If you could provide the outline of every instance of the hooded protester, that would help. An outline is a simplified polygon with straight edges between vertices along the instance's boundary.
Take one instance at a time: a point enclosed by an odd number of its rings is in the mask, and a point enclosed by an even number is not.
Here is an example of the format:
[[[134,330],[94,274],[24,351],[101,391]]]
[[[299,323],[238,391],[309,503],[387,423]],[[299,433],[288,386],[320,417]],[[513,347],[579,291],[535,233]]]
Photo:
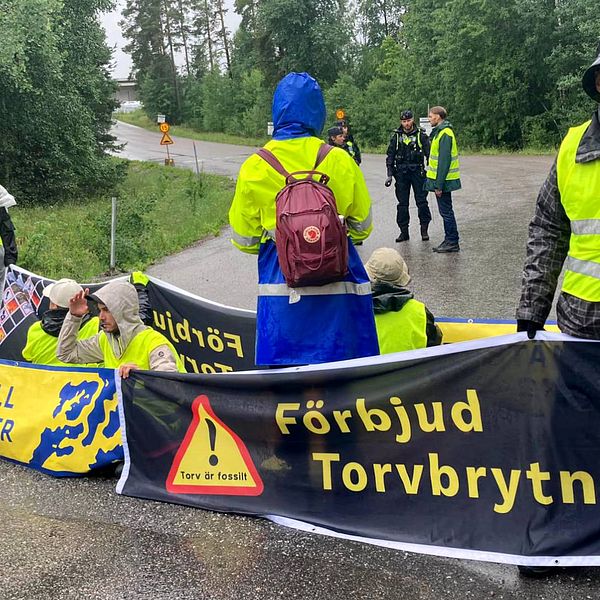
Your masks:
[[[250,156],[241,167],[229,216],[233,232],[232,244],[245,253],[258,254],[259,287],[257,308],[256,365],[288,365],[329,362],[378,354],[369,280],[353,243],[366,239],[372,230],[370,197],[362,173],[350,156],[340,148],[333,148],[319,165],[318,170],[330,177],[327,184],[335,196],[338,214],[344,217],[348,230],[348,273],[343,281],[317,286],[291,288],[287,286],[279,262],[274,238],[276,226],[276,196],[285,185],[285,178],[257,154]],[[324,125],[326,114],[322,92],[316,80],[306,73],[290,73],[280,81],[274,93],[272,110],[274,127],[273,139],[264,147],[274,154],[289,173],[312,169],[322,143],[319,137]]]
[[[118,368],[120,376],[126,378],[132,369],[177,372],[186,372],[175,349],[165,336],[144,324],[140,318],[138,296],[135,286],[126,281],[118,280],[109,283],[90,295],[88,290],[78,292],[69,300],[69,310],[59,335],[57,353],[59,359],[71,363],[103,362],[106,368]],[[82,318],[87,312],[88,300],[97,303],[99,311],[100,332],[92,338],[77,341],[76,333]]]
[[[442,332],[435,323],[433,315],[424,304],[414,299],[413,293],[406,288],[411,279],[406,263],[398,252],[391,248],[378,248],[372,254],[365,266],[367,272],[372,283],[374,312],[381,355],[391,353],[440,345],[442,341]]]
[[[16,205],[15,199],[4,187],[0,185],[0,284],[4,281],[5,269],[8,266],[17,262],[18,254],[14,226],[7,209]]]
[[[28,330],[26,345],[22,352],[24,360],[36,364],[56,366],[71,366],[75,363],[65,363],[57,358],[58,337],[68,311],[69,299],[79,292],[83,292],[83,288],[73,280],[64,278],[57,281],[45,287],[43,291],[43,296],[49,299],[49,309],[43,313],[41,320],[34,323]],[[82,340],[95,336],[99,330],[99,319],[88,312],[82,316],[77,334],[77,339]],[[89,363],[84,366],[104,366],[97,363]]]

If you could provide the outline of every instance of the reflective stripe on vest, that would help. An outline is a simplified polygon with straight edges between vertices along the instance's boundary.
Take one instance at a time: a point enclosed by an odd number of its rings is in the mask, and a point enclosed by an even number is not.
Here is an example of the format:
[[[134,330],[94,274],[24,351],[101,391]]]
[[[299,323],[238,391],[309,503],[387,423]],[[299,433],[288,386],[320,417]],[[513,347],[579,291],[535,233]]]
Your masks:
[[[426,332],[427,320],[424,304],[411,298],[400,310],[374,314],[380,350],[380,354],[385,354],[427,347],[427,336]]]
[[[364,220],[360,221],[355,218],[350,216],[346,218],[347,225],[351,229],[359,232],[368,230],[372,223],[372,210],[373,209],[369,208],[369,212],[367,216]]]
[[[310,296],[327,295],[352,294],[361,296],[371,294],[371,285],[369,282],[365,283],[357,283],[344,281],[340,281],[320,286],[290,288],[284,283],[278,284],[274,283],[268,284],[259,284],[258,296],[289,296],[292,298],[296,297],[298,298],[304,295]]]
[[[162,345],[167,345],[175,358],[179,372],[186,372],[179,356],[173,346],[166,337],[153,329],[149,327],[136,335],[130,342],[121,356],[118,359],[115,355],[109,340],[106,334],[99,335],[99,344],[104,356],[104,364],[106,368],[116,368],[124,364],[134,363],[142,370],[150,370],[150,355],[153,350]]]
[[[257,246],[261,242],[261,237],[251,236],[243,236],[233,231],[232,234],[232,239],[238,247],[245,247],[247,248]]]
[[[557,181],[562,205],[571,224],[571,232],[568,255],[565,265],[566,270],[561,291],[590,302],[600,302],[600,203],[598,197],[600,190],[600,160],[595,160],[585,163],[576,163],[576,153],[582,138],[589,126],[589,121],[581,125],[570,129],[562,142],[557,159]]]
[[[451,128],[445,128],[432,140],[430,154],[428,164],[426,170],[427,179],[437,180],[437,173],[439,157],[439,149],[440,141],[443,135],[449,136],[452,140],[451,153],[451,161],[449,170],[446,176],[446,181],[456,180],[460,179],[459,161],[457,144],[454,132]]]

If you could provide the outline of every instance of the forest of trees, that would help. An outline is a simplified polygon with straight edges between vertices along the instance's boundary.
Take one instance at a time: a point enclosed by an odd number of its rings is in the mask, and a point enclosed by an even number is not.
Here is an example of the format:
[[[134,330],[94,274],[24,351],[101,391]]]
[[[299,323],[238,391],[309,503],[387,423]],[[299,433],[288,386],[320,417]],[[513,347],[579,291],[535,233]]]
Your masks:
[[[263,136],[270,116],[270,99],[276,82],[289,71],[309,71],[322,85],[331,117],[338,106],[347,110],[356,138],[370,146],[386,143],[391,129],[398,125],[399,111],[408,107],[425,117],[428,105],[445,105],[463,143],[473,147],[547,147],[557,143],[570,125],[588,118],[594,104],[582,93],[580,82],[583,70],[593,61],[600,34],[600,12],[590,0],[366,0],[235,0],[235,9],[242,21],[234,35],[226,27],[224,0],[127,0],[122,25],[141,90],[141,99],[150,118],[165,112],[172,123],[184,123],[200,130]]]
[[[49,202],[110,189],[121,176],[119,165],[105,154],[112,147],[114,139],[110,135],[112,113],[116,105],[114,98],[115,86],[109,71],[111,52],[106,43],[105,33],[98,20],[99,13],[112,9],[111,0],[0,0],[0,120],[2,127],[0,138],[0,182],[21,202]]]
[[[400,110],[410,108],[425,117],[428,105],[445,105],[458,132],[462,146],[507,148],[548,147],[556,144],[569,126],[587,118],[594,106],[581,90],[581,73],[593,60],[600,35],[600,13],[596,3],[588,0],[269,0],[234,0],[241,23],[235,34],[228,30],[224,0],[126,0],[122,24],[145,109],[151,118],[164,112],[172,123],[184,123],[199,130],[232,133],[244,136],[265,136],[274,86],[289,71],[307,71],[317,78],[324,90],[332,124],[335,108],[345,108],[358,141],[369,146],[383,145],[398,122]],[[100,13],[114,9],[114,0],[0,0],[0,122],[0,182],[22,201],[48,202],[112,190],[125,169],[107,155],[114,142],[110,134],[115,88],[110,75],[111,53],[99,21]]]

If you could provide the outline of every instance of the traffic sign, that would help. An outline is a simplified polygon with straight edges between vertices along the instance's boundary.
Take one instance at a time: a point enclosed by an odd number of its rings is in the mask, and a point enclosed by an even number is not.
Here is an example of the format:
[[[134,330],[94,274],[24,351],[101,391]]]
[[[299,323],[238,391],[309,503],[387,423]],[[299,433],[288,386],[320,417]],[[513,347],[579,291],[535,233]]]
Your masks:
[[[339,120],[344,120],[346,116],[345,110],[341,108],[336,110],[336,118]]]
[[[170,127],[168,123],[164,122],[162,123],[160,123],[159,128],[162,133],[168,133],[170,129]]]
[[[174,143],[172,139],[169,135],[169,134],[165,132],[162,137],[161,142],[160,140],[160,145],[170,145]]]
[[[166,120],[166,116],[163,114],[158,114],[157,117],[157,123],[164,123]]]

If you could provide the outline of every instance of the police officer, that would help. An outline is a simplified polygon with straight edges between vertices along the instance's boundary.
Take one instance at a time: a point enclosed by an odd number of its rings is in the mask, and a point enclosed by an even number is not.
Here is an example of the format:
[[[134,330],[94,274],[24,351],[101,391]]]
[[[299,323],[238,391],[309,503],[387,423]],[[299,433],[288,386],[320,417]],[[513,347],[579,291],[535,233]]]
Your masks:
[[[411,110],[406,110],[401,113],[401,127],[395,130],[388,147],[386,160],[387,176],[385,183],[386,187],[390,187],[393,175],[395,179],[395,192],[398,203],[397,208],[397,223],[400,229],[400,234],[395,241],[401,242],[409,240],[409,200],[411,185],[413,190],[418,210],[422,240],[429,240],[428,227],[431,220],[431,214],[427,199],[427,193],[424,189],[425,179],[425,160],[429,158],[430,145],[429,140],[424,130],[415,125],[414,116]]]

